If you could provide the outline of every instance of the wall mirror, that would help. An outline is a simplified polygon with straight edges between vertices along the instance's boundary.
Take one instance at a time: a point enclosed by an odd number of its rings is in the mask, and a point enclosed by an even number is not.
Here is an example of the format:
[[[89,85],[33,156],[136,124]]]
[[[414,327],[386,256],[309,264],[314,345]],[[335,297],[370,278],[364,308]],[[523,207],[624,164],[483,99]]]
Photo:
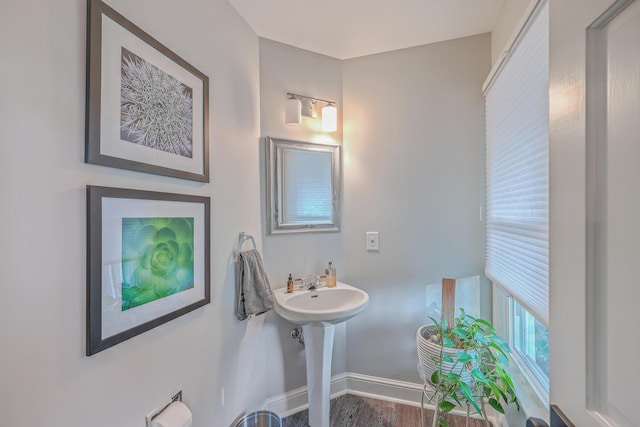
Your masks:
[[[340,202],[341,174],[340,145],[312,143],[271,138],[266,137],[267,205],[267,218],[269,234],[312,232],[336,232],[340,230]]]

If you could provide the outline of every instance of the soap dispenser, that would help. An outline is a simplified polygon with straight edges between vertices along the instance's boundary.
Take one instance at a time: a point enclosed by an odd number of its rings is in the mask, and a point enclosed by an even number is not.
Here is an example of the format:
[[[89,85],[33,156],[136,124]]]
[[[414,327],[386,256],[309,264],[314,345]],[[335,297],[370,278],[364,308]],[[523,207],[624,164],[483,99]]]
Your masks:
[[[332,262],[330,261],[326,270],[327,280],[327,287],[336,287],[337,283],[336,274],[336,270],[333,266]]]

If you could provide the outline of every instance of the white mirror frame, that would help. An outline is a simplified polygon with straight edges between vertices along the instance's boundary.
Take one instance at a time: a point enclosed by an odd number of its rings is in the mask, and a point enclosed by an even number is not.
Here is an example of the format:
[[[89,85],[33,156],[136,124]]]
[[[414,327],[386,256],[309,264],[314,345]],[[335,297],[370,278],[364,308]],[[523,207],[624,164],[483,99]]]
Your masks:
[[[266,172],[267,192],[266,196],[267,212],[267,221],[269,234],[301,233],[316,232],[340,232],[341,160],[341,146],[336,144],[314,143],[295,141],[265,137],[266,147]],[[282,158],[281,154],[284,149],[294,149],[308,151],[326,152],[331,153],[332,190],[331,194],[332,218],[331,222],[313,223],[306,223],[302,224],[296,223],[289,224],[283,223],[281,210],[282,202]]]

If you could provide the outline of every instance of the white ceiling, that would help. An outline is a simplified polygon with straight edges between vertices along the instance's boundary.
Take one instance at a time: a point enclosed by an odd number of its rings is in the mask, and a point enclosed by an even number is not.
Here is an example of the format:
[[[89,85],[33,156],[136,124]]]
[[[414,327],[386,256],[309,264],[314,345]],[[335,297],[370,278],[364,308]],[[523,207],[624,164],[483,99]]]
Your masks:
[[[274,0],[228,0],[259,36],[340,59],[345,59],[489,32],[495,23],[506,0]]]

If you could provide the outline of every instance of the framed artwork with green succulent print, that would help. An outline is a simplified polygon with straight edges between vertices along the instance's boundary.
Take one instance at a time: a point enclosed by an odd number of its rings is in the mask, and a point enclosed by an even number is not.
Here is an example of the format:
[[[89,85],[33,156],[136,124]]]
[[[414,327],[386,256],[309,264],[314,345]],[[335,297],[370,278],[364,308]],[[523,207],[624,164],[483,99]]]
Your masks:
[[[90,163],[204,182],[209,182],[209,115],[208,106],[209,84],[208,77],[100,0],[88,0],[87,43],[87,88],[85,162]]]
[[[178,317],[210,302],[210,199],[206,197],[94,186],[87,186],[87,355],[94,354]]]

